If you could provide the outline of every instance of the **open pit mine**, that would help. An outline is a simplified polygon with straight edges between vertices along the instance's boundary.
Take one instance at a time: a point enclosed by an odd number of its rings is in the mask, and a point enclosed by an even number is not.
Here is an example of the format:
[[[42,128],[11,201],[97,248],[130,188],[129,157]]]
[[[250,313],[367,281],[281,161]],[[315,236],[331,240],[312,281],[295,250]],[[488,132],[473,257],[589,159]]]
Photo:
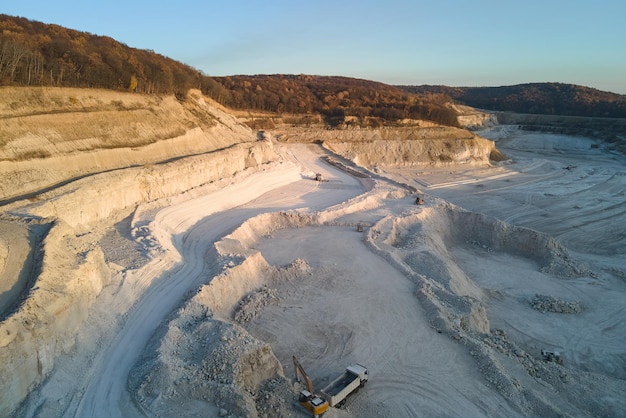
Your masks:
[[[624,302],[626,294],[626,158],[597,138],[521,130],[518,125],[498,124],[496,116],[474,111],[460,117],[473,131],[425,123],[403,128],[333,128],[278,125],[271,131],[252,131],[232,113],[192,90],[186,99],[86,89],[1,87],[0,94],[0,372],[0,417],[305,417],[322,412],[325,417],[482,416],[626,416],[626,331]]]

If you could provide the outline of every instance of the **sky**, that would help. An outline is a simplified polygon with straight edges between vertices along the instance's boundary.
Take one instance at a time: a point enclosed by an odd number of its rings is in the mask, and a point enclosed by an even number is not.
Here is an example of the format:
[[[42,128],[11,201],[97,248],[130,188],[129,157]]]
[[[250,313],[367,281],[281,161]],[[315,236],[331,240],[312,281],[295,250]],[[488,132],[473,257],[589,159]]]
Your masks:
[[[246,74],[294,74],[335,75],[359,78],[397,85],[499,86],[535,82],[556,82],[576,84],[626,95],[626,0],[473,0],[222,0],[132,1],[0,0],[0,13],[63,26],[92,34],[109,36],[131,47],[151,50],[185,63],[210,76]]]

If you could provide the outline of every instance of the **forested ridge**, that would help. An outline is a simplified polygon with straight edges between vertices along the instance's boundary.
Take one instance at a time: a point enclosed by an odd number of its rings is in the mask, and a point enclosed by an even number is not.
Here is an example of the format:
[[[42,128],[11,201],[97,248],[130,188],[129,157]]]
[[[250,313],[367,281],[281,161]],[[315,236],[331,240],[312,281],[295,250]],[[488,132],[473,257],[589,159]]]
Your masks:
[[[457,102],[481,109],[522,113],[556,115],[596,117],[626,118],[626,95],[607,92],[592,88],[570,84],[558,83],[529,83],[510,86],[492,87],[473,87],[421,86],[398,86],[404,91],[419,94],[442,94],[448,96]]]
[[[275,75],[210,77],[189,66],[151,51],[132,48],[111,38],[65,28],[58,25],[41,23],[20,17],[0,15],[0,85],[59,86],[116,89],[151,94],[173,94],[183,98],[189,88],[197,88],[223,105],[236,109],[246,109],[282,113],[308,114],[315,113],[324,115],[327,121],[338,123],[346,116],[354,116],[369,123],[389,123],[404,118],[429,119],[443,124],[456,125],[456,113],[446,105],[450,99],[440,95],[416,95],[382,83],[343,77],[331,77],[296,75]]]
[[[393,86],[377,82],[353,78],[334,76],[294,75],[259,75],[251,76],[239,75],[235,76],[213,78],[225,88],[224,97],[218,96],[217,100],[230,107],[237,109],[245,109],[249,108],[281,113],[317,113],[326,117],[328,121],[342,121],[348,116],[356,118],[362,124],[370,124],[382,121],[397,121],[403,119],[422,119],[453,126],[457,125],[456,113],[449,105],[452,99],[442,94],[412,94]]]
[[[134,91],[144,93],[172,93],[183,92],[191,88],[209,89],[213,81],[194,68],[151,51],[132,48],[111,38],[65,28],[59,25],[47,24],[18,17],[0,15],[0,85],[52,86],[101,88]]]
[[[189,88],[196,88],[223,105],[234,109],[261,111],[281,114],[322,115],[329,125],[339,125],[347,122],[364,126],[376,126],[394,124],[403,119],[424,119],[451,126],[457,126],[457,112],[449,105],[454,101],[484,109],[531,113],[616,117],[626,117],[626,96],[568,84],[544,83],[492,88],[458,88],[442,86],[394,86],[373,81],[337,76],[293,75],[237,75],[225,77],[211,77],[192,67],[149,50],[132,48],[111,38],[17,17],[0,14],[0,85],[39,86],[57,86],[113,89],[149,94],[174,94],[180,99],[184,99]]]

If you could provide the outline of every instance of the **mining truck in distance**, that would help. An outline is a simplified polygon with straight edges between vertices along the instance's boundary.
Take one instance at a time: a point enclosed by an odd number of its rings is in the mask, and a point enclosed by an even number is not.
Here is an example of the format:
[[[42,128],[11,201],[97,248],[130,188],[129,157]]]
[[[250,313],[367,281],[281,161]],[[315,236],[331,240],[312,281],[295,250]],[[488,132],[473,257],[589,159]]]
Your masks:
[[[321,392],[322,397],[326,399],[331,407],[336,407],[335,406],[339,407],[343,405],[347,397],[365,385],[369,377],[367,368],[359,364],[354,364],[356,365],[349,366],[343,374],[334,380],[324,388]]]

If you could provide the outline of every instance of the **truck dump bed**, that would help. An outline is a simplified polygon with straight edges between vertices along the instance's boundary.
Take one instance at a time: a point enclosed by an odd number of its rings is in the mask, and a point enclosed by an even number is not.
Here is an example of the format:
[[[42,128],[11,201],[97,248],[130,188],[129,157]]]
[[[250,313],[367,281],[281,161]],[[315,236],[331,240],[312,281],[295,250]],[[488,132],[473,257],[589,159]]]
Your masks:
[[[335,380],[329,385],[323,391],[329,395],[334,396],[336,395],[344,389],[351,383],[357,379],[358,377],[349,372],[345,372],[345,373]]]
[[[368,373],[365,367],[359,365],[355,365],[347,368],[343,374],[334,380],[322,390],[322,394],[327,400],[331,406],[335,406],[344,400],[347,396],[358,388],[364,382],[368,380]]]

